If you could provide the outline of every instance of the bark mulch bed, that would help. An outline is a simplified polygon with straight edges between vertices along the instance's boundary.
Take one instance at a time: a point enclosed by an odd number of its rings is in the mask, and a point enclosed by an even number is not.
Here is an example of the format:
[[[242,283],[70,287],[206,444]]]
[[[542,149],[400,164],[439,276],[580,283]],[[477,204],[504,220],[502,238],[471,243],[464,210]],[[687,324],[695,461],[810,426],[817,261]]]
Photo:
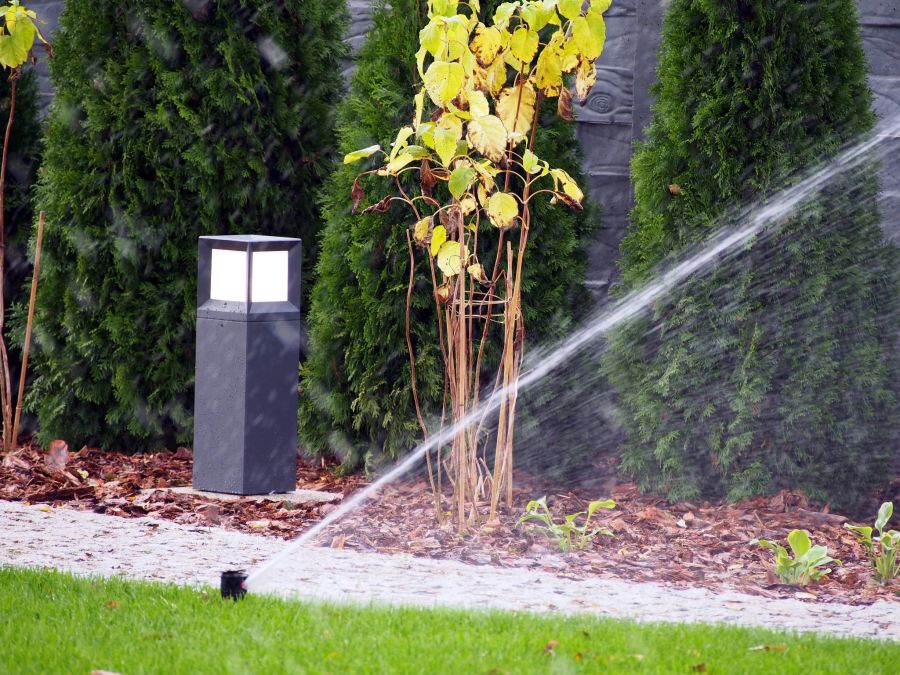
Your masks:
[[[597,467],[614,477],[605,481],[610,494],[588,494],[543,484],[526,474],[518,477],[513,509],[503,509],[497,522],[464,535],[435,522],[433,497],[424,479],[409,479],[384,488],[376,499],[332,526],[320,539],[321,544],[341,548],[459,560],[467,563],[542,569],[566,578],[593,576],[737,590],[773,598],[795,598],[808,601],[869,604],[877,600],[900,600],[900,581],[886,586],[873,583],[864,550],[842,526],[848,518],[814,508],[801,492],[784,492],[734,503],[670,503],[651,495],[641,495],[633,483],[615,484],[613,467]],[[333,504],[294,505],[282,502],[224,501],[151,489],[190,485],[192,456],[188,449],[151,454],[125,455],[86,448],[72,454],[59,440],[47,451],[30,446],[4,457],[0,465],[0,499],[74,508],[125,517],[153,516],[185,524],[217,526],[287,539],[295,537],[337,507]],[[597,536],[584,551],[564,554],[535,527],[515,527],[527,501],[546,494],[556,518],[585,509],[590,499],[613,497],[618,508],[596,513],[595,522],[610,528],[615,536]],[[802,588],[781,585],[772,573],[771,554],[749,543],[757,537],[784,542],[789,531],[795,528],[809,529],[814,542],[828,545],[830,555],[843,561],[825,581]],[[338,476],[335,464],[301,459],[298,463],[298,487],[348,495],[367,483],[359,476]]]

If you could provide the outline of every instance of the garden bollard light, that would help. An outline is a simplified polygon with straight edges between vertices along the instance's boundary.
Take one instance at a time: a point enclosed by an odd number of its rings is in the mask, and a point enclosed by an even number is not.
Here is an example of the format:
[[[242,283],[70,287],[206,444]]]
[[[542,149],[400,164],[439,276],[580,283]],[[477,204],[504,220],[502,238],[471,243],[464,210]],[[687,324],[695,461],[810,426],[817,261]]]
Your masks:
[[[296,471],[302,244],[299,239],[249,235],[201,237],[199,241],[193,487],[198,490],[244,495],[295,491]]]

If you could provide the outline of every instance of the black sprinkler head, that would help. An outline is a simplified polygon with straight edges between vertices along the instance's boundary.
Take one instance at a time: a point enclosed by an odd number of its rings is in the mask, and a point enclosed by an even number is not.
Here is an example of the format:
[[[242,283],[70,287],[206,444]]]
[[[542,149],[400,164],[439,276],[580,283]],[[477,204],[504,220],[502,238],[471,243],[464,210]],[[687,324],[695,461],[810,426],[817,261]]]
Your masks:
[[[243,598],[247,594],[246,581],[248,577],[246,572],[242,570],[234,570],[230,571],[226,571],[221,574],[220,585],[221,594],[224,599],[232,599],[236,601]]]

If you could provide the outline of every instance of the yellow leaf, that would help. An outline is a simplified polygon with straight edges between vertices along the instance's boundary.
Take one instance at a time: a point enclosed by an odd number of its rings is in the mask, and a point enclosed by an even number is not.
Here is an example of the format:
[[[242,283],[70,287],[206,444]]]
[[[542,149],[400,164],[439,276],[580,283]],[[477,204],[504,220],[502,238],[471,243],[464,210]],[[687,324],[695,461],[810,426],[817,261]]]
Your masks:
[[[582,191],[572,177],[563,169],[556,168],[549,171],[556,182],[561,183],[563,192],[580,204],[584,196]]]
[[[591,5],[591,9],[601,13],[605,13],[608,10],[612,3],[612,0],[592,0]]]
[[[390,160],[394,160],[402,149],[407,146],[409,137],[413,135],[414,131],[412,127],[404,126],[399,131],[391,151],[389,158]]]
[[[446,32],[446,52],[447,60],[454,61],[458,59],[462,54],[468,50],[469,38],[469,31],[463,17],[459,16],[455,16],[445,20]]]
[[[441,107],[446,107],[449,102],[458,95],[464,82],[465,75],[462,65],[456,62],[434,61],[428,68],[424,77],[424,82],[427,92],[434,103]]]
[[[605,43],[606,31],[603,15],[595,11],[589,11],[586,17],[578,17],[572,21],[572,31],[575,42],[583,57],[594,61],[601,55]]]
[[[489,104],[483,92],[476,90],[467,92],[469,104],[469,111],[473,119],[490,114]]]
[[[569,38],[562,44],[560,52],[561,66],[563,72],[568,73],[575,70],[579,61],[579,49],[577,43],[573,38]]]
[[[565,18],[572,19],[580,15],[583,4],[583,0],[559,0],[558,5],[559,14],[560,12]]]
[[[373,145],[366,148],[349,153],[344,157],[343,162],[345,164],[350,164],[365,158],[369,157],[380,150],[380,145]]]
[[[519,26],[513,33],[510,40],[510,50],[515,57],[523,63],[528,64],[533,60],[538,48],[539,40],[537,32],[531,30],[523,26]]]
[[[537,172],[539,159],[530,149],[526,149],[522,158],[522,167],[527,173],[532,174]]]
[[[432,256],[436,256],[443,245],[447,240],[447,235],[445,227],[443,225],[439,225],[434,228],[431,241],[430,250]]]
[[[478,151],[488,159],[494,162],[500,161],[504,153],[507,141],[507,133],[502,121],[498,117],[491,115],[486,115],[472,120],[468,125],[467,139],[470,146]]]
[[[429,18],[436,16],[452,16],[456,14],[459,2],[459,0],[429,0],[429,10],[428,14]]]
[[[539,31],[545,26],[552,21],[556,14],[554,9],[539,0],[525,3],[524,2],[520,10],[520,15],[528,24],[532,30]]]
[[[415,58],[416,56],[417,69],[418,73],[421,78],[424,78],[424,63],[428,52],[425,48],[420,48],[416,53]]]
[[[507,28],[508,24],[518,5],[518,2],[504,2],[498,6],[494,14],[494,25],[501,30]]]
[[[480,181],[477,186],[477,192],[478,200],[481,205],[486,208],[489,201],[489,190],[485,188],[484,183]]]
[[[576,94],[584,104],[592,88],[596,82],[596,67],[594,61],[586,59],[580,59],[576,73],[576,83],[575,81]]]
[[[477,281],[482,282],[486,280],[486,277],[484,272],[483,267],[480,263],[475,263],[477,264],[470,265],[467,269],[468,274]]]
[[[422,244],[428,236],[430,230],[431,220],[430,218],[423,218],[415,224],[413,232],[413,237],[416,242]]]
[[[424,91],[420,91],[414,98],[415,107],[414,128],[418,130],[421,123],[424,109]]]
[[[500,171],[492,165],[488,160],[482,160],[484,161],[474,163],[473,166],[478,174],[480,183],[487,191],[491,191],[495,188],[494,178],[497,174]]]
[[[378,171],[378,175],[390,175],[398,173],[399,171],[412,162],[416,160],[416,156],[414,154],[407,152],[401,152],[382,169]]]
[[[462,121],[458,118],[449,114],[443,114],[435,126],[434,135],[434,148],[438,155],[443,166],[448,166],[456,154],[457,145],[462,137],[463,129]]]
[[[491,195],[488,200],[487,211],[489,218],[493,225],[499,228],[507,228],[514,225],[518,214],[518,204],[515,198],[510,193],[498,192]]]
[[[492,27],[488,28],[481,24],[476,30],[476,35],[471,44],[471,50],[482,67],[489,65],[494,62],[501,48],[501,35],[499,29]]]
[[[445,32],[443,24],[439,19],[432,19],[419,33],[419,40],[422,48],[437,58],[444,51],[445,37]]]
[[[496,105],[497,114],[510,134],[516,132],[524,135],[528,133],[533,122],[536,97],[535,89],[530,82],[525,82],[521,87],[517,86],[505,88],[501,93]]]
[[[454,169],[451,173],[448,183],[449,190],[454,198],[458,200],[463,196],[475,180],[475,172],[470,166],[462,165]]]
[[[506,82],[506,65],[503,59],[498,59],[485,69],[476,64],[472,73],[475,86],[480,90],[494,96],[502,89]]]
[[[461,247],[459,242],[455,241],[448,241],[440,247],[437,256],[437,265],[446,276],[451,277],[459,274],[468,260],[469,254],[467,247],[463,246]]]
[[[465,198],[460,201],[460,207],[464,215],[468,215],[474,211],[477,207],[477,204],[474,198],[470,196],[466,196]]]
[[[550,97],[557,96],[562,85],[562,66],[559,54],[555,49],[551,49],[549,44],[541,53],[538,59],[535,76],[535,83],[538,89],[543,90],[546,95]]]
[[[438,287],[435,292],[436,297],[437,301],[441,304],[446,304],[449,299],[450,295],[451,286],[450,282],[446,282]]]

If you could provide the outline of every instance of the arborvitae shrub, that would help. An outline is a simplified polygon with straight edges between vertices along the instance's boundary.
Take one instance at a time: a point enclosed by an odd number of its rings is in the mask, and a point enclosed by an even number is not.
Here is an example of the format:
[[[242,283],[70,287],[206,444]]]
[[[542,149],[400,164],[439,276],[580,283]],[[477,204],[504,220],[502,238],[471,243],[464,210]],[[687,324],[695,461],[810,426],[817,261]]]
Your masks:
[[[41,440],[62,437],[75,447],[88,443],[121,450],[153,449],[191,440],[197,236],[242,233],[303,237],[309,262],[320,222],[313,197],[333,163],[333,107],[341,93],[340,60],[344,53],[345,4],[328,0],[192,0],[69,0],[62,16],[50,69],[56,92],[46,131],[46,150],[37,203],[48,214],[33,363],[37,378],[29,397],[39,416]]]
[[[415,413],[411,388],[412,378],[405,335],[406,296],[409,270],[406,230],[412,225],[411,215],[399,207],[387,214],[351,215],[351,187],[360,169],[358,164],[339,168],[328,181],[322,200],[325,220],[310,313],[310,341],[308,358],[301,370],[300,438],[308,451],[317,454],[337,454],[349,467],[364,459],[377,461],[394,457],[414,447],[422,437]],[[339,111],[338,137],[341,150],[348,152],[377,143],[388,148],[398,128],[412,119],[416,49],[427,3],[414,0],[377,1],[373,27],[357,59],[357,68],[350,94]],[[564,334],[574,317],[589,304],[582,284],[587,262],[583,246],[597,220],[588,213],[577,215],[560,206],[536,200],[523,286],[523,303],[530,344]],[[414,287],[411,332],[415,352],[418,393],[426,414],[439,415],[443,393],[443,368],[430,285],[423,282]],[[536,138],[536,155],[565,170],[584,185],[573,126],[555,118],[555,109],[543,114]],[[370,176],[361,181],[367,196],[359,210],[388,194],[393,187],[384,179]],[[416,278],[428,279],[427,263],[418,254]],[[498,1],[481,2],[482,17],[492,16]]]
[[[878,187],[871,165],[840,175],[793,213],[780,230],[754,241],[653,308],[653,316],[617,333],[604,365],[620,395],[628,436],[621,465],[645,486],[677,499],[726,495],[733,499],[782,488],[802,488],[814,497],[852,508],[888,477],[889,462],[897,439],[897,337],[900,294],[896,249],[884,242],[875,201]],[[870,130],[874,121],[855,6],[845,1],[673,0],[665,19],[654,118],[632,163],[637,202],[623,250],[622,270],[627,287],[640,286],[664,257],[710,235],[733,206],[753,204],[834,156],[839,148]]]

